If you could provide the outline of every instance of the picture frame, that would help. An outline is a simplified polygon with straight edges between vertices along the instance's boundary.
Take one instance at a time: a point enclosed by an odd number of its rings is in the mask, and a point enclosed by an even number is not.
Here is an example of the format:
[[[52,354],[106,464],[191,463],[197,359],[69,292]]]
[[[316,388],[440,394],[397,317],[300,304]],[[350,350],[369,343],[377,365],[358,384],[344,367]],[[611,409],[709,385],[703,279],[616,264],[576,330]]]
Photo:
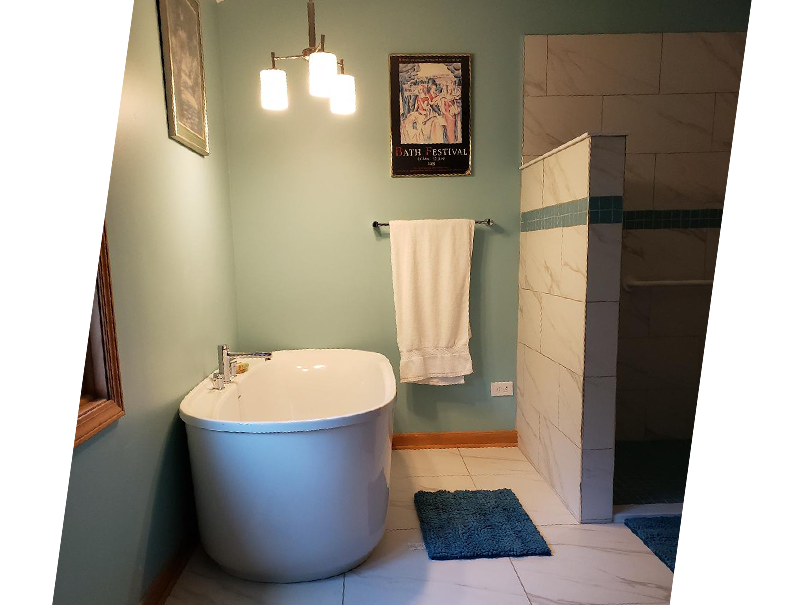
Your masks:
[[[209,142],[202,40],[199,0],[159,0],[160,27],[169,137],[203,156],[210,155]]]
[[[389,59],[390,90],[391,177],[469,176],[472,172],[471,117],[471,54],[390,54]]]

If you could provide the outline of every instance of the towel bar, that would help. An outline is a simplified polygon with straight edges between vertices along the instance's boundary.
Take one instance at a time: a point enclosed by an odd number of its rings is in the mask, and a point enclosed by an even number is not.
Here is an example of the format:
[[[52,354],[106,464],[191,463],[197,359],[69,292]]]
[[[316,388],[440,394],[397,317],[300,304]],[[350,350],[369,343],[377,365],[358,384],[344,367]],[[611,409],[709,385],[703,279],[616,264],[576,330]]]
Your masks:
[[[475,220],[474,222],[477,224],[481,224],[486,225],[491,227],[495,222],[490,218],[483,220]],[[372,221],[371,225],[373,229],[377,229],[383,226],[389,226],[389,222],[384,222]]]

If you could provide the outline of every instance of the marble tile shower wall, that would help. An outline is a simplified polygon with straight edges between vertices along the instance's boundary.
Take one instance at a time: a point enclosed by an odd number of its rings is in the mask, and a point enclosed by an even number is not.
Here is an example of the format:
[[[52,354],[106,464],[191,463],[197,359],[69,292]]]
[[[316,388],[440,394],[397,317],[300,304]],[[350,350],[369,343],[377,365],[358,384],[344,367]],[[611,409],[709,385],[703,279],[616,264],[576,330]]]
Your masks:
[[[583,521],[605,521],[611,518],[612,498],[617,329],[622,217],[613,211],[613,201],[621,199],[624,173],[625,137],[587,136],[522,169],[517,378],[517,429],[521,449],[552,486],[576,518]]]
[[[622,279],[653,280],[713,279],[745,42],[745,33],[669,33],[637,34],[525,36],[524,125],[523,164],[585,132],[627,132],[622,255]],[[711,291],[708,287],[621,289],[620,301],[616,439],[686,438],[692,433]]]

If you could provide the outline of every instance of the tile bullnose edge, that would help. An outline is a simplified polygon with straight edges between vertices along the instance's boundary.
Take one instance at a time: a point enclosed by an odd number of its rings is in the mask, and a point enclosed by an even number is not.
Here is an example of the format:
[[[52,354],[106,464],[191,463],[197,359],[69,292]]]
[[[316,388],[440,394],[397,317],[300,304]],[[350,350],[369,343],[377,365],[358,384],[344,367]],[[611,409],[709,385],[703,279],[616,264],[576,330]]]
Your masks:
[[[630,134],[626,132],[586,132],[545,153],[532,159],[522,164],[519,168],[520,171],[543,160],[588,138],[595,137],[626,137]]]

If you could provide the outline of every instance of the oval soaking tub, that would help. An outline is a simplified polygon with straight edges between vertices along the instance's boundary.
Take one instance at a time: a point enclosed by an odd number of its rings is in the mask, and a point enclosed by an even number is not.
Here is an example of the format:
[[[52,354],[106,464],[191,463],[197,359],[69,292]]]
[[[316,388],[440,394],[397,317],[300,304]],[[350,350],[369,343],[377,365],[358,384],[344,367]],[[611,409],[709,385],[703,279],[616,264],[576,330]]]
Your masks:
[[[392,423],[392,405],[396,397],[395,375],[387,359],[376,352],[332,350],[275,351],[271,360],[244,358],[251,368],[221,390],[214,390],[209,377],[192,390],[180,404],[180,416],[186,424],[201,541],[208,554],[228,573],[244,579],[269,582],[308,581],[336,575],[350,569],[366,559],[383,535],[388,505]]]

